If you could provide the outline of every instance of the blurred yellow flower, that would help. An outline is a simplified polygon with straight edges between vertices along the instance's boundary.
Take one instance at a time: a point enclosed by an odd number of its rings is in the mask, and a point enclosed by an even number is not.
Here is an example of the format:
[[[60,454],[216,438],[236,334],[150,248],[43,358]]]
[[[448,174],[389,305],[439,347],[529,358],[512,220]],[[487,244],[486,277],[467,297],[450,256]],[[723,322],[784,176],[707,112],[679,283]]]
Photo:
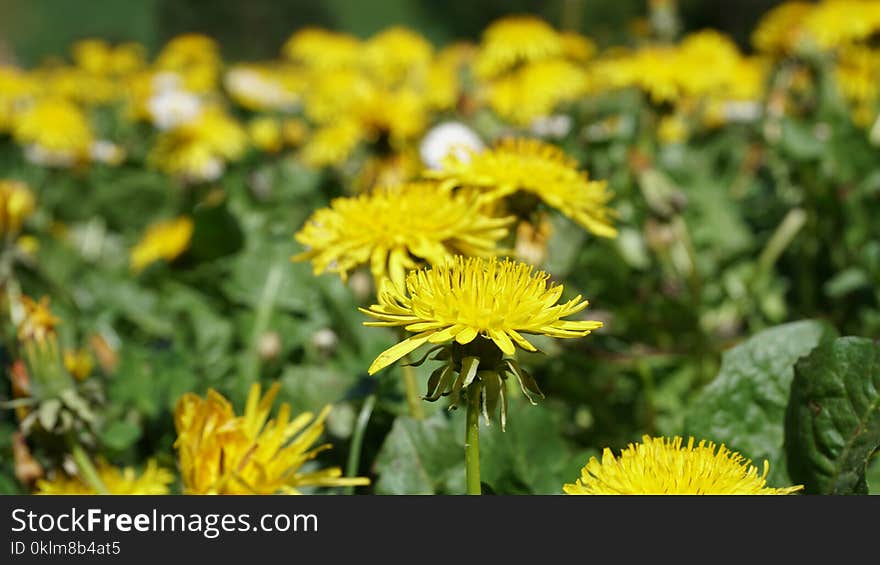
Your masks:
[[[203,110],[197,118],[161,134],[149,156],[150,162],[165,173],[195,182],[215,180],[221,176],[225,168],[225,163],[239,159],[245,153],[248,138],[246,130],[235,120],[217,108]]]
[[[261,150],[270,153],[276,153],[281,150],[284,140],[282,136],[281,124],[274,118],[267,116],[261,116],[253,119],[248,123],[248,135],[252,144]]]
[[[124,75],[136,72],[146,67],[146,48],[142,45],[132,42],[120,44],[114,47],[102,39],[91,38],[75,42],[71,47],[74,62],[79,67],[91,73],[102,75]]]
[[[778,55],[794,52],[801,38],[804,20],[816,4],[805,2],[786,2],[775,7],[762,16],[751,36],[751,41],[755,48],[763,52]]]
[[[365,134],[362,127],[357,121],[350,119],[343,119],[336,123],[317,128],[307,140],[301,149],[300,157],[305,164],[314,167],[341,164],[348,158],[360,142],[364,140]]]
[[[35,200],[33,194],[23,182],[12,180],[0,179],[0,235],[7,238],[14,237],[20,231],[24,221],[33,213],[35,206]]]
[[[360,40],[349,34],[331,31],[315,27],[306,27],[295,32],[285,43],[282,48],[283,55],[290,60],[310,68],[321,71],[329,71],[357,65],[361,56],[362,45]]]
[[[54,98],[47,98],[37,102],[16,117],[14,126],[13,135],[16,141],[25,148],[25,154],[28,159],[38,164],[53,166],[71,166],[87,160],[93,140],[93,135],[85,114],[78,106],[66,100]]]
[[[426,72],[434,54],[432,45],[423,37],[414,31],[401,26],[392,26],[371,37],[364,45],[362,54],[363,60],[367,73],[379,83],[389,87],[394,87],[410,79],[420,79],[418,75]]]
[[[158,260],[172,261],[188,249],[194,229],[194,224],[191,218],[185,216],[155,223],[149,226],[142,238],[130,252],[130,267],[136,273],[140,272],[149,265]]]
[[[425,176],[441,180],[445,187],[476,187],[482,189],[490,199],[500,199],[510,197],[519,192],[533,195],[573,220],[592,233],[605,237],[615,237],[617,233],[611,222],[614,212],[607,206],[612,196],[607,189],[607,182],[590,180],[586,172],[580,171],[576,162],[557,147],[539,140],[524,138],[504,138],[490,149],[465,156],[452,152],[444,160],[442,169],[426,171]]]
[[[221,61],[218,44],[211,38],[203,34],[187,33],[172,38],[161,50],[156,59],[154,67],[158,70],[172,72],[182,77],[185,87],[195,92],[209,92],[216,89],[220,73]]]
[[[834,49],[867,39],[875,33],[880,30],[880,4],[874,0],[824,0],[813,7],[803,20],[804,33],[821,49]]]
[[[537,17],[526,15],[505,17],[492,22],[483,32],[480,45],[473,63],[473,68],[476,76],[484,80],[494,78],[514,68],[520,64],[563,55],[565,48],[565,44],[560,34],[544,21]]]
[[[479,337],[492,341],[502,353],[513,355],[517,346],[530,352],[537,349],[521,334],[538,334],[558,338],[582,337],[601,327],[603,322],[583,320],[562,320],[584,310],[589,303],[578,296],[562,304],[557,304],[564,287],[549,282],[549,275],[531,266],[506,259],[466,257],[457,256],[453,260],[408,273],[404,289],[385,283],[378,294],[378,303],[360,311],[380,321],[364,323],[368,326],[402,326],[413,335],[379,355],[367,371],[372,375],[426,343],[437,344],[455,342],[462,345],[470,343]]]
[[[487,256],[497,253],[498,242],[506,235],[511,218],[496,218],[481,212],[481,200],[473,193],[452,193],[439,190],[434,183],[416,182],[397,186],[380,188],[368,194],[334,199],[329,207],[317,210],[294,237],[307,249],[293,258],[298,261],[311,260],[316,274],[327,272],[337,273],[345,279],[349,271],[368,263],[377,286],[385,278],[402,288],[406,271],[426,263],[437,265],[456,255]]]
[[[175,411],[175,424],[178,435],[174,445],[177,450],[184,494],[299,494],[301,486],[352,486],[369,484],[369,479],[359,477],[343,478],[341,469],[335,467],[311,472],[302,470],[303,465],[331,446],[327,444],[313,446],[324,431],[324,422],[330,410],[328,405],[316,416],[307,412],[291,419],[290,406],[283,403],[275,419],[268,419],[274,402],[281,385],[276,382],[261,399],[260,385],[251,386],[243,416],[236,416],[230,401],[212,389],[204,398],[188,392],[179,399]]]
[[[487,84],[487,96],[490,107],[503,118],[517,125],[528,125],[537,119],[551,115],[560,104],[578,99],[586,93],[588,85],[588,76],[582,68],[571,62],[561,59],[550,59],[524,65],[517,70]]]
[[[83,380],[90,376],[94,366],[94,359],[87,349],[79,349],[73,350],[69,349],[64,351],[63,359],[64,365],[68,372],[78,380]]]
[[[267,65],[242,64],[234,66],[227,71],[224,77],[224,85],[231,98],[242,107],[255,111],[289,111],[295,109],[300,100],[301,92],[305,89],[306,75],[285,72]]]
[[[22,296],[21,303],[23,310],[23,315],[18,327],[18,339],[24,343],[35,343],[40,344],[52,339],[56,335],[55,327],[62,321],[53,314],[49,306],[50,298],[44,295],[38,302],[27,296]]]
[[[174,480],[174,476],[170,470],[159,467],[157,463],[151,459],[140,474],[132,467],[121,468],[113,466],[102,460],[97,461],[96,468],[98,475],[108,494],[113,495],[167,495],[169,491],[169,486]],[[94,488],[78,477],[70,477],[63,475],[59,475],[52,479],[41,479],[37,481],[34,494],[43,495],[98,495]]]
[[[776,488],[766,487],[766,477],[769,471],[769,463],[765,461],[763,474],[740,454],[731,452],[723,444],[716,449],[715,443],[702,440],[695,446],[694,438],[689,438],[685,446],[681,437],[667,438],[654,438],[644,435],[640,444],[631,444],[616,458],[607,447],[603,452],[601,463],[593,456],[582,470],[580,478],[574,483],[562,486],[565,493],[576,495],[784,495],[802,490],[802,486]]]
[[[29,74],[15,67],[0,65],[0,132],[5,132],[12,127],[14,116],[21,111],[38,91],[39,87],[35,79]]]

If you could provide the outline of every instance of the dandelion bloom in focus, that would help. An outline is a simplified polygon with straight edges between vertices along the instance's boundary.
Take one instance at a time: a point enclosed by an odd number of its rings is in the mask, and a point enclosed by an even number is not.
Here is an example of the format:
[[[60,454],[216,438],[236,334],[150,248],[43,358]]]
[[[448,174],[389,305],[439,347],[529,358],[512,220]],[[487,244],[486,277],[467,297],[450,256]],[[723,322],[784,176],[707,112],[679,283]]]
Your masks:
[[[406,271],[420,266],[425,263],[438,264],[455,255],[488,256],[498,252],[497,244],[506,234],[510,219],[493,217],[482,212],[480,199],[476,194],[441,192],[434,183],[418,182],[379,189],[369,194],[334,199],[329,207],[316,211],[296,235],[296,240],[307,247],[306,251],[295,256],[293,260],[311,260],[316,274],[327,271],[337,273],[345,279],[348,272],[361,265],[369,264],[377,287],[383,279],[389,279],[402,290]]]
[[[132,250],[130,256],[130,264],[133,271],[139,272],[154,262],[160,260],[171,261],[180,255],[188,248],[194,229],[194,222],[186,216],[158,222],[150,226],[142,238]]]
[[[538,350],[521,334],[537,334],[560,338],[582,337],[603,326],[602,322],[565,320],[561,319],[582,312],[589,304],[579,296],[558,305],[564,287],[549,282],[549,275],[528,265],[505,259],[466,258],[458,256],[451,261],[433,267],[410,272],[406,278],[406,293],[389,284],[384,286],[378,296],[379,303],[361,311],[381,321],[364,323],[369,326],[401,326],[414,335],[381,354],[368,369],[372,375],[425,343],[440,344],[454,341],[460,344],[468,344],[479,336],[490,340],[505,354],[512,355],[517,347],[533,352]]]
[[[723,445],[716,447],[715,443],[702,440],[696,445],[692,436],[684,445],[682,437],[666,438],[652,438],[646,435],[640,444],[631,444],[616,458],[607,447],[603,452],[601,463],[593,456],[581,472],[581,476],[575,483],[563,485],[563,491],[568,494],[597,495],[649,495],[653,494],[686,495],[782,495],[800,491],[802,486],[776,488],[766,487],[766,477],[769,471],[769,463],[765,461],[762,473],[739,453],[732,452]]]
[[[608,191],[606,181],[590,180],[586,172],[578,170],[577,162],[556,146],[536,139],[518,138],[504,138],[490,149],[469,155],[466,160],[451,152],[445,160],[442,169],[425,172],[427,177],[441,180],[444,187],[476,187],[482,189],[487,197],[497,199],[513,196],[517,193],[532,195],[564,214],[592,233],[605,237],[615,237],[617,233],[611,222],[614,212],[607,206],[613,194]]]
[[[324,423],[331,407],[326,407],[316,416],[307,412],[291,418],[290,405],[282,404],[275,419],[268,418],[281,385],[275,383],[262,398],[259,384],[251,386],[243,416],[236,416],[230,401],[211,389],[204,398],[189,392],[181,397],[175,409],[175,424],[178,436],[174,445],[178,453],[184,494],[299,494],[299,487],[320,486],[353,486],[369,484],[369,479],[360,477],[344,478],[338,467],[312,471],[303,471],[303,466],[323,451],[330,448],[330,444],[314,445],[324,431]]]
[[[121,468],[110,465],[106,461],[99,460],[96,464],[97,473],[108,494],[115,495],[169,495],[169,485],[175,480],[172,472],[158,466],[156,462],[152,460],[148,461],[146,466],[140,474],[132,467]],[[60,475],[52,479],[37,480],[35,494],[46,495],[92,495],[99,494],[94,488],[78,477],[71,477]]]

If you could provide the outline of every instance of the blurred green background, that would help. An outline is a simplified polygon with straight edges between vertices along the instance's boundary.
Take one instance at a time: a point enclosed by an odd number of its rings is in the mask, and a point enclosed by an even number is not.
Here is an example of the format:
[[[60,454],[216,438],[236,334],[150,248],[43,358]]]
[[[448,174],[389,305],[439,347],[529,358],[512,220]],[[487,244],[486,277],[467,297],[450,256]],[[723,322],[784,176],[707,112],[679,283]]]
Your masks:
[[[622,41],[629,23],[647,13],[648,0],[328,0],[321,1],[307,0],[0,0],[0,59],[30,66],[50,56],[62,54],[71,42],[86,37],[95,36],[114,41],[135,40],[143,43],[153,52],[172,36],[185,32],[203,32],[219,40],[226,58],[235,60],[269,58],[277,54],[282,43],[293,31],[307,24],[345,30],[366,37],[390,25],[401,24],[417,29],[438,45],[454,39],[476,39],[488,23],[502,15],[527,12],[540,15],[558,27],[578,29],[589,34],[604,45]],[[745,48],[748,44],[748,33],[762,13],[780,2],[776,0],[678,0],[685,30],[712,27],[728,32]]]

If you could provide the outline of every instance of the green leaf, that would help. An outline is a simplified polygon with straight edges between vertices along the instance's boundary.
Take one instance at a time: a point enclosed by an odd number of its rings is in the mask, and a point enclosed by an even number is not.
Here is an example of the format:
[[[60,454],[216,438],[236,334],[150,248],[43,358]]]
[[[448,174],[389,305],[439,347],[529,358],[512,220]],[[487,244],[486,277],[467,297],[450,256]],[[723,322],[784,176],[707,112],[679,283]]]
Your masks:
[[[464,437],[462,415],[438,413],[424,420],[416,420],[406,417],[397,417],[377,456],[375,465],[379,478],[375,486],[375,494],[459,494],[464,492]]]
[[[564,437],[562,429],[564,424],[561,412],[545,402],[534,407],[521,396],[510,400],[508,419],[505,432],[498,426],[481,426],[481,479],[499,494],[560,494],[564,483],[573,481],[578,477],[580,467],[587,462],[582,455],[578,454]]]
[[[110,449],[122,451],[136,442],[141,436],[141,431],[140,427],[132,423],[121,421],[115,421],[108,426],[101,434],[101,442]]]
[[[880,446],[880,342],[866,338],[845,337],[823,344],[796,364],[791,399],[786,416],[786,451],[792,479],[805,485],[805,492],[816,494],[867,494],[866,468],[871,456]]]
[[[721,443],[760,464],[766,459],[771,463],[768,483],[772,486],[785,486],[789,484],[784,453],[784,419],[795,362],[823,341],[834,337],[832,329],[819,321],[800,321],[779,326],[760,332],[724,354],[719,374],[690,405],[685,421],[685,434]]]

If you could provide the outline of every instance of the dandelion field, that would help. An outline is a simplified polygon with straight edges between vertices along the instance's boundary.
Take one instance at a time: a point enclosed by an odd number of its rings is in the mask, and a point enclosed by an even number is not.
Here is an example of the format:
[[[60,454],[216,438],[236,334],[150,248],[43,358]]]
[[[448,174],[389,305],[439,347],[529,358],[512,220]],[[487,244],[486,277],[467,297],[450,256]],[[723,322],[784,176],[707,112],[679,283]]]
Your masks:
[[[434,45],[416,30],[393,25],[367,38],[315,26],[296,29],[268,61],[225,60],[214,38],[196,32],[177,36],[153,53],[141,45],[89,37],[36,67],[0,62],[0,317],[3,375],[0,391],[0,494],[877,494],[880,488],[880,162],[880,1],[783,2],[762,16],[745,46],[714,29],[681,29],[673,0],[651,0],[623,43],[609,44],[533,15],[514,13],[492,21],[476,40]]]

